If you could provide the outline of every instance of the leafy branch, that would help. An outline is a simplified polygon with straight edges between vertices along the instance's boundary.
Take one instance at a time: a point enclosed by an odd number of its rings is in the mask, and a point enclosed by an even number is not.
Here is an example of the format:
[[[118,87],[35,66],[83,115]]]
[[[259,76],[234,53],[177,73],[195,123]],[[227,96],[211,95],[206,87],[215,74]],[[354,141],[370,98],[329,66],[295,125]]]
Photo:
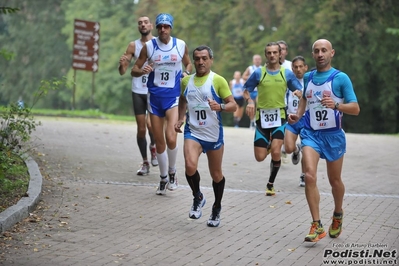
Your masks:
[[[397,28],[388,28],[387,27],[386,32],[393,35],[399,35],[399,29]],[[397,60],[399,60],[399,54],[397,57]]]
[[[18,12],[21,9],[17,8],[7,7],[1,7],[0,5],[0,15],[1,13],[4,14],[10,14]]]

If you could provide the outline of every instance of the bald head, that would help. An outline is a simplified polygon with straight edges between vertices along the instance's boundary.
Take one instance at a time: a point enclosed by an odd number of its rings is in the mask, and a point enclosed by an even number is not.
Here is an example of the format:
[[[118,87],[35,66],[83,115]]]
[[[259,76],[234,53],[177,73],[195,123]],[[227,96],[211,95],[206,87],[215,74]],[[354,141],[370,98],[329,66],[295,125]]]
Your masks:
[[[315,41],[312,46],[312,52],[317,44],[317,46],[325,47],[330,50],[332,50],[332,46],[331,42],[326,39],[319,39]]]
[[[332,46],[331,42],[325,39],[320,39],[316,41],[315,41],[312,46],[312,55],[315,61],[317,70],[320,71],[326,71],[330,69],[331,67],[331,61],[334,56],[335,52]]]

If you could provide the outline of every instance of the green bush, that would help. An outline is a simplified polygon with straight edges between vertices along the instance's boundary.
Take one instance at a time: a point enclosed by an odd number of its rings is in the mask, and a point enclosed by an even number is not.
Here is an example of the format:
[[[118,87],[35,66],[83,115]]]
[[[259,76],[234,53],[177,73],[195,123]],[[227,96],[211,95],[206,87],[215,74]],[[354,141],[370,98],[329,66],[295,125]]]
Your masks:
[[[27,151],[23,144],[27,142],[30,138],[30,135],[37,125],[38,125],[30,114],[30,109],[26,108],[21,108],[16,104],[10,104],[9,106],[1,109],[0,136],[0,212],[15,202],[11,201],[24,195],[28,187],[29,181],[29,177],[26,166],[23,160],[24,156]]]
[[[29,182],[29,176],[24,161],[29,151],[29,146],[25,144],[31,139],[31,134],[41,122],[36,122],[31,112],[34,105],[39,99],[47,95],[50,90],[55,90],[62,86],[68,85],[65,78],[64,79],[42,80],[41,85],[35,95],[33,104],[29,107],[25,107],[20,103],[12,103],[5,107],[0,107],[0,211],[15,203],[14,201],[22,196],[26,193]]]

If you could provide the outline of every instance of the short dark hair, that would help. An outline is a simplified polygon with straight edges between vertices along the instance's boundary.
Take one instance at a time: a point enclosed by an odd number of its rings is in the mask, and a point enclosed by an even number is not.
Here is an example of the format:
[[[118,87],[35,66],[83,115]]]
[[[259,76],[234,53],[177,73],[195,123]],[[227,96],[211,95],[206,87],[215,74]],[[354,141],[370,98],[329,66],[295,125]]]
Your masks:
[[[270,42],[266,44],[265,48],[265,52],[266,52],[266,48],[272,46],[278,46],[279,47],[278,50],[279,48],[279,53],[281,53],[281,47],[278,42]]]
[[[278,42],[270,42],[266,44],[265,51],[265,55],[266,53],[266,48],[272,46],[276,46],[277,44],[279,53],[280,54],[279,59],[279,64],[282,65],[281,58],[281,47]]]
[[[299,60],[303,62],[305,66],[306,64],[306,62],[304,57],[300,55],[297,55],[299,56],[295,56],[292,60],[292,63],[294,63]]]
[[[213,57],[213,53],[212,49],[208,46],[204,45],[200,45],[202,46],[199,46],[193,50],[193,58],[194,56],[195,51],[198,51],[207,50],[210,58],[211,60]]]
[[[284,40],[280,40],[276,42],[279,44],[284,44],[286,46],[286,50],[288,50],[288,46],[286,42]]]

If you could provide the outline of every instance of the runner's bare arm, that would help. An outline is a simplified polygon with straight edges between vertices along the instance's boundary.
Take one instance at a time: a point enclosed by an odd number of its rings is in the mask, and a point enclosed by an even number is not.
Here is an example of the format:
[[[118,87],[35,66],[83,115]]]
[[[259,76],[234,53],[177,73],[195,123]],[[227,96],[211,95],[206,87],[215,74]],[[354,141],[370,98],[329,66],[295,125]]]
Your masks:
[[[120,75],[124,75],[134,55],[135,47],[135,42],[130,42],[126,49],[125,53],[120,57],[119,66],[118,68]]]
[[[192,65],[191,60],[189,56],[187,44],[185,47],[185,51],[184,55],[182,59],[182,62],[185,67],[185,71],[189,72],[190,74],[192,71]],[[186,75],[188,74],[183,72],[183,76],[188,76]]]
[[[152,64],[148,65],[147,65],[143,68],[142,68],[145,63],[147,60],[147,47],[145,44],[141,50],[140,54],[133,67],[131,70],[131,76],[135,77],[139,77],[143,75],[143,74],[147,74],[151,72],[153,70],[152,68]]]

